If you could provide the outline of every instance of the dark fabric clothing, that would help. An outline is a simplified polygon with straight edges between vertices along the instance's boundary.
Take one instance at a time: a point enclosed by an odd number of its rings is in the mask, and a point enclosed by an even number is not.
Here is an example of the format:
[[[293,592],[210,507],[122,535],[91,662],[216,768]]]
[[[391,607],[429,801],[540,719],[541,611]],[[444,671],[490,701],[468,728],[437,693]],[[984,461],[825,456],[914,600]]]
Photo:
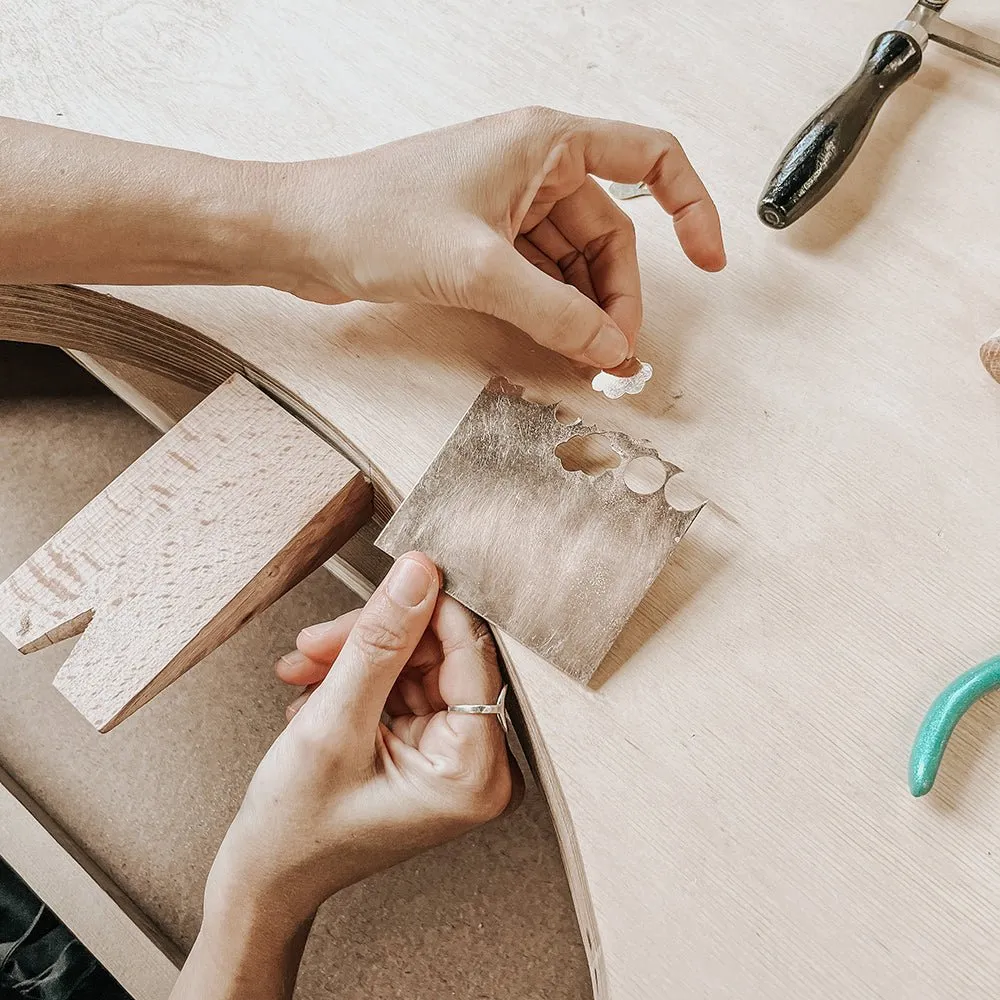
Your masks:
[[[7,863],[0,859],[0,1000],[131,1000],[125,991],[43,903]]]

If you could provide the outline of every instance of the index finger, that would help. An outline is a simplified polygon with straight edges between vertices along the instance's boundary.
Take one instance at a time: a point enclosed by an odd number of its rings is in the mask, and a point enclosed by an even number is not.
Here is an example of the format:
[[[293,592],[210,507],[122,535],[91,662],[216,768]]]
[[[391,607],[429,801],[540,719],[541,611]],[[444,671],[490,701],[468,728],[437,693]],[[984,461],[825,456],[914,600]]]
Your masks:
[[[718,211],[708,191],[676,138],[666,131],[628,123],[601,119],[581,119],[577,131],[583,138],[585,164],[588,172],[605,179],[622,183],[645,183],[663,209],[671,215],[680,244],[688,258],[699,267],[709,271],[721,270],[725,265],[726,259]]]

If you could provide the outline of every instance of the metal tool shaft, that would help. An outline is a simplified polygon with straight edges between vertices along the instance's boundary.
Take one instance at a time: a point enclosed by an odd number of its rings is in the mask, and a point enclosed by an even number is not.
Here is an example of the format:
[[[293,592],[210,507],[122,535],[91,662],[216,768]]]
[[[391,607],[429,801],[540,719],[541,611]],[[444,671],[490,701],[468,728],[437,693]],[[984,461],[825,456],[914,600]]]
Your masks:
[[[947,47],[1000,68],[1000,42],[968,30],[943,19],[938,16],[927,29],[931,39]]]
[[[996,66],[1000,66],[1000,41],[982,35],[959,26],[942,18],[941,13],[950,0],[920,0],[908,16],[908,20],[921,25],[928,34],[929,38],[953,50]]]

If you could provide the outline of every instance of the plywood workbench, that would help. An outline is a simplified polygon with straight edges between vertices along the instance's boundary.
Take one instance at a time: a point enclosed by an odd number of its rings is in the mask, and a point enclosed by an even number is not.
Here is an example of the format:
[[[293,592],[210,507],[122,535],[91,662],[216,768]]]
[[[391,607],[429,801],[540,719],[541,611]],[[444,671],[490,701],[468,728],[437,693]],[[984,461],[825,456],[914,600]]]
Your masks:
[[[356,305],[330,310],[260,289],[114,289],[117,302],[143,306],[198,333],[153,324],[130,309],[63,292],[0,294],[0,336],[46,340],[151,367],[203,390],[240,369],[370,472],[385,514],[412,486],[491,372],[503,372],[539,398],[564,398],[588,420],[650,439],[686,472],[685,497],[711,501],[590,688],[580,686],[510,643],[511,671],[554,813],[600,1000],[673,997],[987,997],[1000,977],[1000,874],[992,857],[1000,796],[996,703],[985,703],[965,724],[931,799],[911,801],[904,782],[909,743],[927,703],[954,674],[999,649],[1000,540],[993,528],[1000,497],[1000,392],[978,364],[978,345],[1000,325],[1000,202],[993,187],[1000,167],[1000,73],[932,47],[920,74],[893,98],[846,180],[818,210],[784,235],[765,230],[754,217],[755,198],[785,141],[853,71],[870,39],[906,14],[891,0],[668,4],[645,0],[404,2],[389,6],[297,0],[267,2],[12,0],[0,40],[7,114],[226,155],[282,159],[335,154],[510,106],[534,103],[663,125],[678,135],[718,200],[731,264],[722,276],[696,274],[675,247],[671,227],[648,198],[628,203],[637,228],[647,307],[641,352],[658,373],[644,395],[614,403],[595,396],[577,370],[489,320],[455,312]],[[1000,18],[985,0],[953,0],[949,17],[1000,34]]]

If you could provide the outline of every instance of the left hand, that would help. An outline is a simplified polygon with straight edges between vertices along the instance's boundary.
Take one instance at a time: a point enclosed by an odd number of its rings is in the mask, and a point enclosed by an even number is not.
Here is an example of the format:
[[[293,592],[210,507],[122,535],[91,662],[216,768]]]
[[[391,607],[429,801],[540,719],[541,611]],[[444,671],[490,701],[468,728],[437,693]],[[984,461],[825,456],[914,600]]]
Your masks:
[[[261,246],[285,248],[280,269],[266,281],[301,297],[331,304],[352,300],[418,302],[461,307],[489,313],[518,326],[540,344],[597,368],[613,368],[634,354],[643,312],[634,228],[629,217],[594,180],[595,176],[623,182],[645,181],[662,208],[672,216],[677,238],[690,260],[707,271],[721,270],[726,260],[717,208],[676,138],[664,130],[621,122],[584,118],[545,108],[523,108],[400,140],[381,147],[334,159],[263,165],[269,176],[255,186],[269,192],[267,216],[276,230]]]
[[[300,632],[297,651],[279,660],[278,673],[287,682],[311,688],[289,708],[290,722],[258,767],[241,808],[220,849],[206,889],[206,922],[221,923],[236,909],[267,913],[275,928],[298,926],[310,919],[320,904],[337,890],[500,815],[520,792],[521,776],[509,760],[505,737],[496,717],[448,714],[446,705],[496,702],[501,684],[493,640],[485,624],[450,597],[439,593],[439,572],[426,556],[411,552],[399,559],[364,609]]]

